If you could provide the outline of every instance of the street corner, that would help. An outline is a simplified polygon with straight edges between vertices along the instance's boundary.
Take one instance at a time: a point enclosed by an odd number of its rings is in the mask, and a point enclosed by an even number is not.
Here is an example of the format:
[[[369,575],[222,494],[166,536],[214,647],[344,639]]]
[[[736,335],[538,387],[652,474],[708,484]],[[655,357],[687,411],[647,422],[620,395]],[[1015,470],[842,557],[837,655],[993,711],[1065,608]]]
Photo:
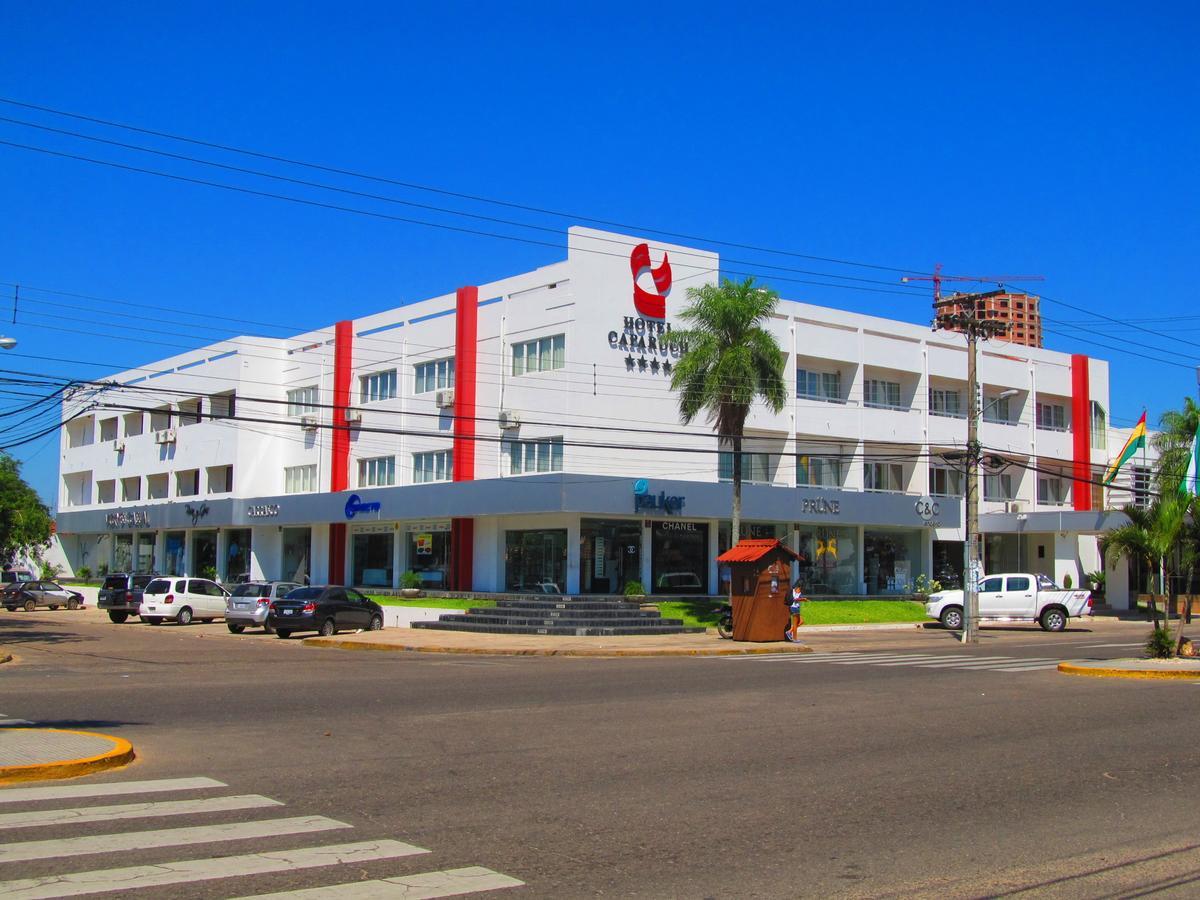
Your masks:
[[[134,749],[130,742],[122,738],[101,733],[47,728],[8,727],[0,730],[0,758],[8,763],[0,768],[0,786],[33,781],[74,778],[124,766],[136,759]]]
[[[1200,681],[1200,659],[1133,659],[1090,660],[1069,660],[1058,663],[1058,672],[1070,675],[1097,678],[1109,678],[1169,681]]]

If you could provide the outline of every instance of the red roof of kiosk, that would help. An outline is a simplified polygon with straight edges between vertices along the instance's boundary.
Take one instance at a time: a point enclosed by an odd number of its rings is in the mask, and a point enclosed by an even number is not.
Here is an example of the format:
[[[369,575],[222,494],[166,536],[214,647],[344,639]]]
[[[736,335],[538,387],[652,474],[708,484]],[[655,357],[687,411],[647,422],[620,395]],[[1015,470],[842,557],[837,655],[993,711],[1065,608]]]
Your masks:
[[[800,558],[797,554],[777,539],[742,539],[734,547],[717,557],[717,563],[742,563],[755,562],[777,549],[796,559]]]

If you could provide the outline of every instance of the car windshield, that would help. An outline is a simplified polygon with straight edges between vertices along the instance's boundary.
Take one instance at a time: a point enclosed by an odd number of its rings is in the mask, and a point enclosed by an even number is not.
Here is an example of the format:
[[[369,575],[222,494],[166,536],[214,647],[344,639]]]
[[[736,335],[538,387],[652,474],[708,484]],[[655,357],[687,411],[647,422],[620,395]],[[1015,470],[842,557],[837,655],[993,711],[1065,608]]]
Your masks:
[[[122,575],[112,575],[105,578],[103,585],[103,589],[111,590],[118,589],[126,589],[126,576]]]
[[[317,587],[304,587],[290,591],[284,599],[293,600],[314,600],[319,599],[323,592],[323,588]]]
[[[232,597],[270,597],[270,584],[241,584],[236,586],[232,592]]]
[[[171,587],[171,582],[167,579],[153,579],[145,588],[145,594],[157,595],[169,593]]]

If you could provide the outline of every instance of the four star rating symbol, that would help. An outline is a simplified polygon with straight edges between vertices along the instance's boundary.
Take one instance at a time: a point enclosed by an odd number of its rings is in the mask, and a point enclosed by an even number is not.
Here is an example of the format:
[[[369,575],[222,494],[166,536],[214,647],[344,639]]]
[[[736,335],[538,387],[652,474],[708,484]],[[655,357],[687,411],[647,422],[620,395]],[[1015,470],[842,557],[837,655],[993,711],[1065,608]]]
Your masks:
[[[638,358],[633,357],[632,354],[627,354],[624,360],[627,369],[631,371],[636,367],[638,371],[644,372],[648,369],[655,374],[661,372],[667,375],[671,374],[673,367],[669,360],[664,360],[660,362],[657,358],[653,358],[648,361],[644,355]]]

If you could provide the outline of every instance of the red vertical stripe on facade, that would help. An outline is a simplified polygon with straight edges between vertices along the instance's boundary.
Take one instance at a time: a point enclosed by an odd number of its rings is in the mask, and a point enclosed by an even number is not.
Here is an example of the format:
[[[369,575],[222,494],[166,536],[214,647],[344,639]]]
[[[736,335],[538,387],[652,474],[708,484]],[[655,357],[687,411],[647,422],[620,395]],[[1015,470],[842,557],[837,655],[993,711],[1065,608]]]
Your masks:
[[[351,321],[340,321],[335,325],[332,430],[330,465],[330,492],[345,491],[348,487],[350,437],[345,413],[351,398],[351,381],[353,365],[353,329]],[[335,523],[330,526],[329,537],[329,584],[341,584],[345,583],[346,523]]]
[[[1091,411],[1089,369],[1089,357],[1075,353],[1072,357],[1072,421],[1074,486],[1072,491],[1074,509],[1078,511],[1089,511],[1092,507],[1092,482],[1093,477],[1091,461]]]
[[[473,286],[459,288],[456,294],[456,328],[453,475],[454,481],[472,481],[475,475],[477,355],[478,329],[478,288]],[[473,585],[473,519],[457,518],[451,521],[451,576],[453,590],[471,590]]]

